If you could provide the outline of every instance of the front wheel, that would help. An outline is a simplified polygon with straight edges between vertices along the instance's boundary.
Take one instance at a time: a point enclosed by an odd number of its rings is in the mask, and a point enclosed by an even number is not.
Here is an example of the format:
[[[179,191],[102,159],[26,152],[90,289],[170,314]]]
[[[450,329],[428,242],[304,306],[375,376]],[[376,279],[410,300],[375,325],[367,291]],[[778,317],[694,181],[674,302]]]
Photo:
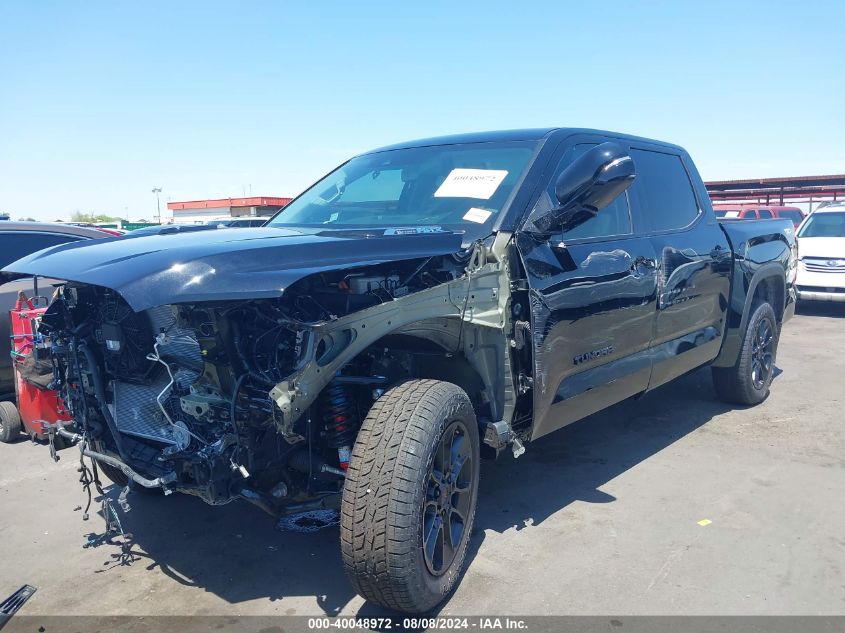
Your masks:
[[[357,437],[345,483],[341,511],[341,550],[346,573],[355,590],[366,599],[391,609],[414,614],[424,613],[442,602],[454,587],[463,567],[476,509],[479,473],[479,437],[476,419],[469,397],[459,386],[435,380],[411,380],[389,390],[374,403]]]
[[[720,398],[728,402],[746,405],[755,405],[761,402],[768,396],[771,383],[774,376],[776,354],[778,341],[778,327],[774,310],[769,303],[761,303],[753,312],[748,322],[738,360],[732,368],[712,368],[714,385]]]

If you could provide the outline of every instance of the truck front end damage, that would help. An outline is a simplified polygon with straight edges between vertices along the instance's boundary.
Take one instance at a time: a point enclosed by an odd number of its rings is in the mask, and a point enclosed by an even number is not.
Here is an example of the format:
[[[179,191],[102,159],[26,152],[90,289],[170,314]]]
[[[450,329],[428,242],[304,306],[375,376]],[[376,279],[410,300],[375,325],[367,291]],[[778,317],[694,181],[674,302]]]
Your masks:
[[[134,310],[118,290],[71,281],[59,289],[42,325],[52,340],[55,382],[83,435],[83,451],[97,461],[111,480],[197,495],[209,504],[223,504],[242,497],[274,515],[337,505],[358,428],[374,401],[389,387],[408,379],[433,376],[459,384],[470,396],[480,418],[493,429],[484,439],[497,449],[514,438],[510,426],[518,400],[511,346],[511,283],[504,239],[477,244],[467,253],[426,257],[304,275],[275,297],[187,302]]]

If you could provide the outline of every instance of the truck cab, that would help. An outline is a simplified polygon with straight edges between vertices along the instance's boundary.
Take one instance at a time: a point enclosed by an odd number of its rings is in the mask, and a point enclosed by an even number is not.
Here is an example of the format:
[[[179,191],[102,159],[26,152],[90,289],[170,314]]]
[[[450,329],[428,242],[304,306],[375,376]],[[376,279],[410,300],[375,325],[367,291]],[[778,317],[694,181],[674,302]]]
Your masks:
[[[553,166],[531,213],[538,214],[555,204],[555,185],[568,168],[589,150],[612,141],[634,162],[636,174],[630,187],[583,224],[556,229],[548,239],[518,232],[516,241],[532,296],[532,326],[534,333],[534,417],[532,439],[628,397],[656,387],[716,357],[721,347],[731,282],[731,248],[727,236],[717,222],[698,173],[685,151],[675,146],[621,136],[581,132],[562,139],[550,161]]]

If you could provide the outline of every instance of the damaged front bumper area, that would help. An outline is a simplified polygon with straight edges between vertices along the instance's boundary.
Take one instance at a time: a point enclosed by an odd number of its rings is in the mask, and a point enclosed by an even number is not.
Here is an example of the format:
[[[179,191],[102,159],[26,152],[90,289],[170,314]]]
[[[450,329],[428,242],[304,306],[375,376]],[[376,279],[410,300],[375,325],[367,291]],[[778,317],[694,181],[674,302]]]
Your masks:
[[[44,318],[43,326],[51,338],[56,386],[82,432],[83,454],[97,461],[110,480],[192,494],[215,506],[243,498],[274,515],[337,506],[358,426],[375,399],[393,384],[448,366],[455,382],[465,381],[485,419],[498,421],[496,442],[507,436],[517,398],[508,335],[509,278],[504,261],[479,246],[469,258],[436,257],[307,277],[288,288],[282,297],[239,301],[215,301],[166,305],[135,312],[118,292],[102,287],[69,282],[62,288]]]

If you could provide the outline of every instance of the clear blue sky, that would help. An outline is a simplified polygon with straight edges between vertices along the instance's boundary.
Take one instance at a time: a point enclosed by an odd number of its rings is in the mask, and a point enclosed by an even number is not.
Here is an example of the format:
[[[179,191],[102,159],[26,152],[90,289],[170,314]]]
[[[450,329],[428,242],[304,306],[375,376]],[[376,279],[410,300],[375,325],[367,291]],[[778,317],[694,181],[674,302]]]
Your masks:
[[[689,149],[706,179],[845,172],[845,2],[823,2],[525,2],[282,2],[141,1],[131,2],[0,0],[0,210],[47,220],[68,216],[75,210],[150,218],[154,213],[153,185],[163,187],[163,200],[254,195],[294,195],[352,153],[401,140],[463,131],[562,125],[612,129],[676,142]]]

